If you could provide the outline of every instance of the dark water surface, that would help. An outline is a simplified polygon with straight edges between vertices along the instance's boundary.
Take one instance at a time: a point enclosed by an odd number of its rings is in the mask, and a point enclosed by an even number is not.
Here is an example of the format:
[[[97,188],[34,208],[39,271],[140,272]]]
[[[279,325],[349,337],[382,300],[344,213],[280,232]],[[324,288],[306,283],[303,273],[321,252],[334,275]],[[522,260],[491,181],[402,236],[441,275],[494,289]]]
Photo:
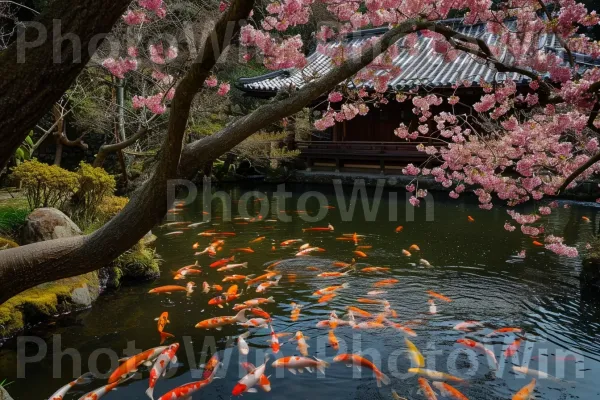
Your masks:
[[[264,296],[245,289],[241,300],[273,296],[277,302],[262,307],[272,315],[275,332],[301,332],[308,337],[309,353],[330,362],[337,353],[327,343],[328,330],[316,328],[317,321],[325,320],[333,309],[342,317],[350,304],[377,314],[383,310],[380,305],[359,304],[356,300],[374,289],[373,283],[391,277],[400,281],[378,297],[387,299],[399,317],[393,321],[407,323],[419,335],[411,339],[425,356],[428,368],[463,376],[469,383],[455,385],[470,399],[508,399],[532,379],[512,373],[512,363],[547,372],[558,379],[539,379],[536,389],[537,399],[597,399],[600,393],[600,304],[581,296],[579,282],[580,260],[559,257],[531,244],[532,240],[518,231],[506,232],[502,226],[509,218],[504,207],[483,212],[474,202],[448,200],[445,194],[436,194],[432,221],[427,221],[425,205],[417,210],[413,221],[408,221],[403,192],[398,193],[399,202],[390,201],[386,191],[374,221],[368,221],[359,199],[350,221],[341,216],[333,188],[300,186],[294,188],[294,196],[264,219],[270,219],[287,209],[293,222],[255,222],[243,225],[241,219],[223,223],[224,212],[220,202],[213,202],[212,221],[178,236],[164,236],[172,230],[156,228],[158,252],[164,260],[162,277],[157,282],[125,287],[101,297],[92,308],[40,329],[48,353],[41,361],[24,366],[25,378],[17,379],[17,352],[14,340],[0,349],[0,380],[15,381],[8,387],[15,400],[45,399],[75,375],[95,369],[106,374],[111,365],[108,349],[125,356],[128,344],[139,350],[159,346],[155,317],[168,310],[171,323],[166,328],[182,346],[178,354],[180,366],[157,384],[155,398],[178,386],[199,379],[202,370],[197,368],[217,350],[226,367],[215,381],[192,398],[229,399],[235,383],[245,374],[238,365],[244,360],[231,340],[247,329],[232,325],[220,331],[205,331],[193,328],[197,322],[215,316],[234,315],[230,305],[222,309],[206,304],[215,294],[202,294],[202,281],[230,287],[221,281],[227,274],[260,274],[272,262],[284,260],[277,268],[283,276],[279,286],[270,288]],[[405,352],[404,335],[393,328],[361,330],[345,326],[334,330],[343,350],[371,357],[391,379],[391,385],[378,388],[371,372],[363,368],[362,373],[333,362],[324,375],[312,373],[295,374],[267,367],[273,387],[271,393],[244,394],[251,398],[292,399],[391,399],[391,388],[407,399],[422,399],[415,376],[405,373],[411,364]],[[582,215],[594,221],[598,209],[591,203],[571,203],[569,208],[561,207],[548,218],[547,232],[567,237],[565,242],[582,250],[597,228],[596,223],[582,223]],[[199,242],[202,250],[212,239],[196,235],[209,229],[238,234],[228,239],[216,258],[229,257],[231,249],[251,246],[256,252],[236,255],[236,262],[248,262],[250,267],[225,273],[207,267],[214,260],[205,255],[194,257],[193,242]],[[331,262],[352,260],[355,243],[335,239],[345,233],[365,235],[358,245],[373,246],[357,266],[390,266],[391,274],[375,275],[358,272],[341,278],[323,279],[305,267],[316,266],[322,271],[336,271]],[[203,275],[190,278],[199,285],[194,294],[148,295],[151,288],[174,283],[171,272],[198,259]],[[470,359],[456,340],[465,336],[491,345],[501,365],[497,373],[490,370],[483,355]],[[148,384],[146,367],[141,367],[142,379],[132,380],[107,395],[106,399],[144,399]],[[299,197],[308,190],[320,190],[335,209],[327,210],[312,197],[306,204],[309,215],[328,212],[321,222],[305,222],[297,212]],[[504,345],[513,341],[515,336],[484,338],[494,328],[521,327],[526,337],[515,359],[504,359]],[[268,349],[268,329],[251,329],[249,361],[259,365]],[[279,242],[296,238],[327,250],[310,257],[294,257],[300,244],[282,249]],[[327,304],[318,304],[313,291],[346,282],[351,286]],[[175,216],[176,220],[198,222],[204,218],[200,200]],[[468,334],[451,328],[464,320],[479,320],[486,325],[480,330]],[[438,314],[429,314],[428,289],[451,297],[451,304],[436,300]],[[282,348],[272,359],[298,354],[295,344],[281,338]],[[232,217],[238,216],[238,199],[251,188],[226,189],[233,199]],[[66,399],[78,399],[82,394],[107,382],[100,378],[88,386],[74,390]],[[335,225],[335,232],[302,232],[303,227]],[[303,305],[298,322],[290,321],[291,302]],[[408,258],[401,252],[416,243],[421,249]],[[262,204],[251,200],[248,210],[254,216]],[[29,344],[25,355],[33,356],[38,345]],[[420,258],[428,259],[433,268],[417,265]],[[259,187],[272,199],[273,187]],[[250,245],[250,240],[266,235],[265,241]],[[528,252],[525,260],[516,256],[523,248]],[[403,225],[403,232],[395,233],[396,226]],[[397,211],[397,222],[389,218]],[[469,214],[476,222],[468,222]]]

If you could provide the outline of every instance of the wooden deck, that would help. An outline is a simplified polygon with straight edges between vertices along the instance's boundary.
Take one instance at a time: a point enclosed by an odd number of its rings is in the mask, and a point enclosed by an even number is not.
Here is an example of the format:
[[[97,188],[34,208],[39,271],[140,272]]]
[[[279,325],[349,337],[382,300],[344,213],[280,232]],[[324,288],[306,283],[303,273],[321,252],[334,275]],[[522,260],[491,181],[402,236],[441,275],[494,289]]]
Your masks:
[[[335,166],[338,170],[345,165],[352,163],[352,167],[363,162],[367,168],[378,165],[380,170],[384,171],[386,166],[402,166],[411,163],[417,165],[422,163],[429,158],[426,154],[417,150],[417,145],[421,143],[427,145],[432,145],[426,142],[373,142],[351,141],[333,142],[335,141],[297,141],[296,146],[301,152],[301,157],[306,159],[308,168],[312,168],[315,163],[322,162],[335,162]]]

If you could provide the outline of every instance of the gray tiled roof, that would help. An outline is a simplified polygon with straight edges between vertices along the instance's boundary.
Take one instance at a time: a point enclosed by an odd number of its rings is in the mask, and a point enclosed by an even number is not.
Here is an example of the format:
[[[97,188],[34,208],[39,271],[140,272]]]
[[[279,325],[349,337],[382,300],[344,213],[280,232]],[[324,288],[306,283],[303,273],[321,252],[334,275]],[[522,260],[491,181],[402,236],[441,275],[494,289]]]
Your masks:
[[[431,45],[432,38],[419,35],[416,53],[401,48],[398,56],[394,61],[394,65],[401,68],[399,74],[392,79],[390,86],[397,88],[408,88],[416,86],[449,87],[459,81],[469,80],[476,86],[482,77],[487,83],[504,81],[508,78],[521,83],[527,83],[530,79],[515,73],[499,73],[491,66],[474,56],[463,52],[453,61],[446,61],[443,56],[434,52]],[[278,71],[253,78],[243,78],[238,81],[238,87],[248,92],[275,92],[282,88],[292,85],[297,88],[302,87],[308,80],[322,76],[334,68],[329,57],[319,53],[314,53],[308,57],[308,63],[304,68]],[[464,25],[458,20],[447,20],[446,23],[459,32],[474,38],[481,38],[490,46],[496,46],[499,38],[486,30],[486,24]],[[343,43],[349,47],[361,46],[372,37],[384,34],[388,29],[382,28],[356,32],[349,35]],[[555,35],[547,34],[541,36],[538,44],[538,48],[564,55]],[[587,57],[577,55],[577,62],[584,68],[590,63],[599,65]],[[330,48],[341,46],[341,41],[331,41],[325,45]],[[505,62],[510,62],[511,57],[505,50],[500,58]],[[365,86],[372,87],[372,82],[366,82]],[[401,46],[404,39],[401,39],[396,45]]]

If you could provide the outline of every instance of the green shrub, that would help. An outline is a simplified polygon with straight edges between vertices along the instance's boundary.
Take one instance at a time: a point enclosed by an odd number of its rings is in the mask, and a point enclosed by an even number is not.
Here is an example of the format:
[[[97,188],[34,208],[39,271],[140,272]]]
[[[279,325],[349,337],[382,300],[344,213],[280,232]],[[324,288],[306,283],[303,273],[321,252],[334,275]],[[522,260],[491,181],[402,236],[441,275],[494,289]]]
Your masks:
[[[29,210],[27,202],[25,198],[17,198],[0,202],[0,236],[14,238],[18,237],[20,229],[23,226],[30,211]],[[0,249],[5,245],[0,243]]]
[[[98,216],[100,207],[108,196],[112,196],[116,186],[115,178],[109,174],[102,168],[98,168],[82,162],[79,169],[76,173],[78,178],[79,186],[73,205],[74,209],[73,214],[76,219],[85,223],[90,223],[96,220]]]
[[[13,168],[13,174],[21,183],[31,210],[42,207],[54,207],[63,210],[65,205],[75,192],[78,186],[78,175],[54,165],[48,165],[35,160],[30,161],[26,161]]]
[[[125,197],[113,196],[106,196],[103,200],[98,207],[98,211],[99,219],[105,222],[109,220],[118,214],[128,203],[129,199]]]

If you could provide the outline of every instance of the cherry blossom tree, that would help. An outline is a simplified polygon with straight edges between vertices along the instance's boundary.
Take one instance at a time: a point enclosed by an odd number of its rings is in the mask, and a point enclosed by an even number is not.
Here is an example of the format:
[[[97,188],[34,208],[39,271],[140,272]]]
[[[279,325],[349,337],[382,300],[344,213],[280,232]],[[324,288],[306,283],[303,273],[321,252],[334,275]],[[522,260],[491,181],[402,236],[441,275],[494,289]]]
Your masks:
[[[420,148],[442,164],[434,167],[408,165],[405,174],[431,176],[452,190],[454,198],[473,186],[483,208],[490,209],[494,195],[512,205],[557,194],[561,189],[596,172],[598,159],[599,110],[600,70],[593,66],[581,72],[576,66],[581,54],[600,57],[600,44],[579,34],[580,28],[598,24],[598,16],[573,0],[511,0],[507,1],[451,0],[286,0],[267,2],[264,20],[252,21],[254,0],[231,0],[214,7],[223,15],[192,61],[173,73],[167,69],[183,54],[164,41],[139,43],[102,63],[117,79],[148,70],[153,83],[145,93],[136,93],[131,102],[137,111],[169,116],[167,130],[154,173],[119,214],[92,235],[33,244],[0,252],[0,303],[28,288],[47,281],[82,274],[102,267],[134,244],[165,216],[168,180],[192,177],[204,166],[267,125],[297,113],[321,95],[329,99],[329,109],[315,125],[319,130],[369,112],[376,104],[397,101],[411,101],[422,123],[415,132],[400,125],[396,135],[409,141],[425,136],[439,140],[440,146]],[[212,135],[185,145],[183,141],[192,106],[199,91],[214,90],[225,96],[229,89],[228,82],[217,82],[212,71],[223,50],[213,43],[228,45],[237,33],[245,49],[242,60],[259,59],[268,69],[301,68],[308,64],[302,38],[289,32],[309,22],[314,4],[324,4],[338,24],[323,26],[316,35],[321,42],[342,37],[345,33],[367,27],[389,27],[386,34],[366,40],[363,47],[350,49],[340,46],[331,51],[321,43],[316,49],[332,57],[332,70],[321,76],[308,76],[302,88],[293,87]],[[388,83],[397,72],[392,61],[399,52],[398,43],[410,48],[422,34],[431,37],[434,50],[450,60],[465,52],[502,72],[513,72],[528,77],[531,82],[526,92],[518,91],[514,81],[493,85],[482,83],[485,92],[470,115],[433,112],[442,103],[459,104],[460,96],[396,92]],[[162,0],[139,0],[124,14],[124,21],[135,28],[168,17],[170,10]],[[443,20],[459,14],[465,24],[483,23],[499,37],[503,50],[457,32]],[[531,215],[509,214],[526,235],[542,235],[541,217],[552,211],[552,204]],[[564,49],[566,62],[558,55],[534,45],[543,34],[556,34]],[[565,245],[560,237],[547,235],[546,248],[571,257],[577,251]],[[407,188],[415,194],[411,201],[415,206],[426,193],[416,183]],[[360,88],[366,81],[373,81],[373,91]],[[140,53],[145,52],[150,63],[140,61]],[[434,121],[437,130],[432,131],[426,121]],[[508,51],[511,57],[501,57],[502,51]],[[457,89],[467,83],[456,82]]]

